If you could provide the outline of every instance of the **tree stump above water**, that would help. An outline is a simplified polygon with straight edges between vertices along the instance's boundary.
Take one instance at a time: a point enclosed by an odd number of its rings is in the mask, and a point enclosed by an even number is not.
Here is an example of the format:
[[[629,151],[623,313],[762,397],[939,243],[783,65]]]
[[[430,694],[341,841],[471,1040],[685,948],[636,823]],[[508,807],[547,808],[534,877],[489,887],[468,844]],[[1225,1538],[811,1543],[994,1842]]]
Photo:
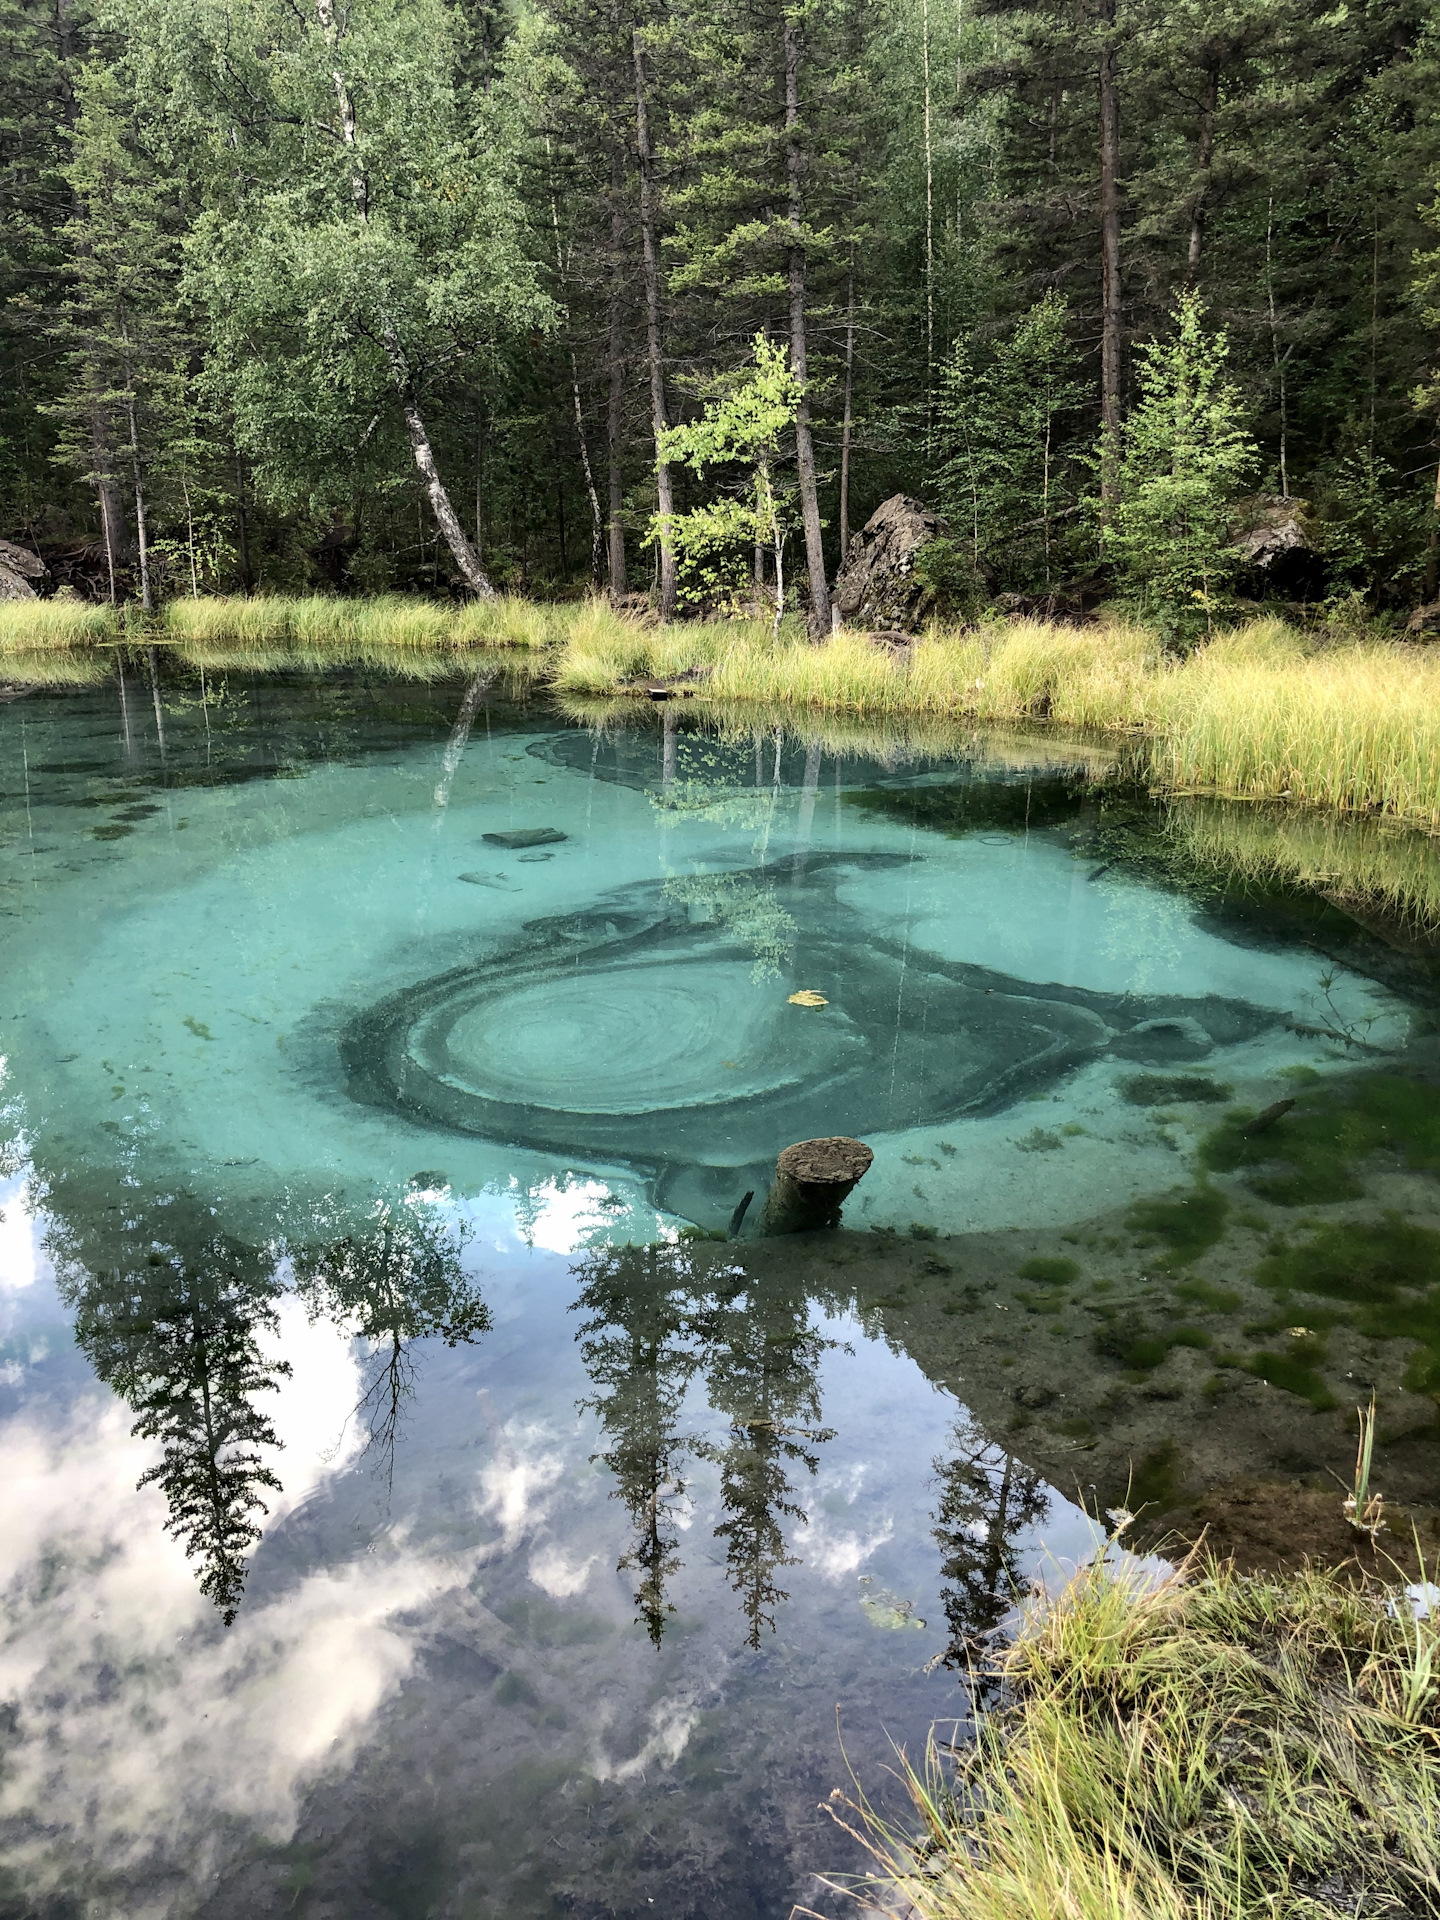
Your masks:
[[[775,1179],[766,1201],[760,1231],[772,1235],[837,1227],[843,1202],[873,1162],[872,1149],[856,1139],[839,1136],[805,1141],[788,1146],[778,1157]]]

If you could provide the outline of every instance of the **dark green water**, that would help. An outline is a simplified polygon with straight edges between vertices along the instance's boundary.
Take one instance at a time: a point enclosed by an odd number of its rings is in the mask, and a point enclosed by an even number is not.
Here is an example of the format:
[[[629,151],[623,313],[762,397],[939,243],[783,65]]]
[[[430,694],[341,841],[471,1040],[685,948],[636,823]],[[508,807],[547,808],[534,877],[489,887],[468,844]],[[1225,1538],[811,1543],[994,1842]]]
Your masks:
[[[1200,891],[1165,855],[1161,822],[1139,795],[1089,788],[1068,749],[965,737],[946,753],[709,730],[693,713],[595,732],[489,691],[355,678],[197,682],[171,667],[157,685],[21,697],[0,708],[0,1006],[3,1595],[0,1915],[783,1916],[858,1856],[818,1806],[852,1762],[882,1800],[892,1739],[918,1752],[933,1720],[965,1715],[960,1644],[1004,1616],[1016,1582],[1094,1549],[1087,1504],[1118,1498],[1138,1461],[1159,1507],[1245,1470],[1307,1476],[1344,1455],[1347,1378],[1366,1365],[1419,1439],[1392,1467],[1403,1497],[1425,1504],[1439,1152],[1429,963],[1317,899]],[[877,1154],[837,1237],[780,1245],[749,1239],[778,1149],[834,1131],[862,1135]],[[1279,1171],[1231,1119],[1295,1097]],[[1305,1292],[1328,1244],[1344,1270],[1322,1300]],[[746,1191],[758,1199],[730,1247],[716,1241]]]

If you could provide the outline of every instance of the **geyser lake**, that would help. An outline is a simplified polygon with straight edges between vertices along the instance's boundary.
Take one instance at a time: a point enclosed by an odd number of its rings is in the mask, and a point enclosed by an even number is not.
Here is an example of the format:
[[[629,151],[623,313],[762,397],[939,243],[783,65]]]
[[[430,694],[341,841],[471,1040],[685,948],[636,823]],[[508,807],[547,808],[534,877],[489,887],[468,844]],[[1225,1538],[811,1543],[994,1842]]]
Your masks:
[[[708,718],[699,702],[576,717],[487,677],[427,684],[376,674],[219,676],[137,654],[102,688],[31,693],[0,706],[0,1252],[4,1638],[0,1653],[0,1910],[11,1916],[775,1916],[844,1904],[815,1877],[856,1872],[860,1853],[820,1805],[849,1774],[898,1814],[892,1743],[919,1757],[931,1724],[966,1720],[965,1663],[1026,1588],[1096,1551],[1110,1506],[1165,1517],[1334,1504],[1353,1452],[1354,1403],[1378,1397],[1378,1482],[1433,1536],[1440,1345],[1440,1120],[1434,944],[1329,884],[1245,887],[1196,855],[1196,803],[1155,803],[1090,746],[982,732],[918,738]],[[858,1134],[876,1153],[837,1233],[765,1240],[755,1230],[778,1149],[824,1133]]]

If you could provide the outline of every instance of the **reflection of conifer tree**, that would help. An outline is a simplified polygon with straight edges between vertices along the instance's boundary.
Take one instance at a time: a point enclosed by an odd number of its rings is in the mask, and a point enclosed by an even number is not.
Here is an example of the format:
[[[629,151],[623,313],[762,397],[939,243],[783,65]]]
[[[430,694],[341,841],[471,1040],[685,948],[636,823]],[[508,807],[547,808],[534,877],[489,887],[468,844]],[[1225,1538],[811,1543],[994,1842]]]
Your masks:
[[[749,1646],[758,1647],[763,1627],[775,1628],[775,1607],[790,1596],[774,1581],[777,1568],[797,1563],[786,1551],[783,1520],[805,1523],[805,1510],[793,1499],[792,1469],[816,1473],[819,1459],[812,1446],[834,1436],[818,1426],[820,1401],[817,1373],[821,1354],[834,1343],[810,1329],[808,1297],[800,1290],[731,1274],[722,1286],[706,1328],[708,1390],[713,1408],[730,1420],[730,1438],[708,1451],[720,1467],[722,1504],[726,1517],[714,1531],[725,1541],[729,1582],[742,1599]]]
[[[581,1327],[581,1357],[598,1392],[581,1405],[597,1413],[606,1445],[592,1458],[604,1461],[617,1479],[613,1496],[623,1502],[633,1530],[634,1544],[619,1560],[618,1568],[638,1573],[634,1601],[654,1645],[660,1646],[666,1615],[675,1611],[665,1596],[666,1582],[679,1569],[675,1505],[685,1494],[682,1468],[691,1444],[676,1430],[685,1395],[702,1357],[694,1339],[695,1295],[694,1256],[682,1247],[624,1248],[595,1251],[580,1270],[584,1285],[575,1307],[589,1316]]]
[[[247,1552],[261,1536],[254,1515],[267,1512],[261,1489],[280,1491],[280,1482],[261,1451],[279,1445],[273,1425],[254,1400],[291,1371],[286,1363],[263,1354],[262,1338],[275,1329],[273,1260],[216,1230],[212,1215],[197,1207],[127,1208],[120,1246],[96,1244],[59,1211],[53,1194],[48,1203],[55,1223],[47,1243],[56,1263],[62,1296],[76,1315],[76,1339],[99,1375],[137,1414],[133,1432],[161,1444],[161,1458],[137,1484],[158,1484],[169,1505],[167,1528],[199,1565],[199,1586],[230,1624],[243,1596]]]
[[[491,1327],[490,1312],[461,1264],[463,1243],[432,1208],[379,1201],[361,1229],[323,1243],[307,1242],[290,1249],[297,1288],[315,1318],[323,1314],[346,1326],[370,1346],[371,1372],[357,1409],[369,1425],[370,1445],[381,1457],[387,1488],[393,1479],[394,1452],[404,1404],[414,1390],[413,1341],[439,1336],[449,1346],[472,1342]]]
[[[1050,1507],[1041,1476],[986,1439],[967,1415],[954,1428],[955,1457],[934,1462],[941,1486],[934,1533],[942,1555],[943,1602],[950,1634],[946,1665],[967,1666],[973,1645],[999,1623],[1021,1583],[1018,1556],[1022,1531],[1044,1519]]]

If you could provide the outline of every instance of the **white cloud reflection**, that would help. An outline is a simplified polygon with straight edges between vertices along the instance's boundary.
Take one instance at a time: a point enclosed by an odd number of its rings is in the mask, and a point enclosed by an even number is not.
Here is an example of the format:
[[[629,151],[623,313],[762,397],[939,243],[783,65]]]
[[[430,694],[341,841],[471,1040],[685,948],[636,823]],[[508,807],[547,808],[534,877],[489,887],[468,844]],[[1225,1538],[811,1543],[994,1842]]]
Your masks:
[[[64,1410],[40,1401],[0,1428],[0,1483],[6,1488],[6,1525],[0,1551],[0,1695],[19,1715],[0,1792],[0,1827],[10,1868],[33,1895],[93,1877],[127,1882],[122,1911],[133,1920],[185,1911],[173,1879],[178,1866],[193,1890],[217,1870],[242,1831],[280,1843],[291,1838],[305,1789],[318,1776],[350,1765],[368,1722],[413,1664],[413,1637],[390,1622],[469,1577],[470,1564],[416,1556],[392,1539],[383,1553],[304,1575],[273,1598],[251,1599],[228,1631],[202,1596],[181,1547],[164,1533],[165,1504],[157,1488],[135,1489],[155,1450],[130,1434],[131,1414],[110,1396],[91,1391]],[[349,1344],[331,1328],[311,1326],[296,1302],[283,1307],[281,1336],[294,1369],[272,1409],[285,1451],[286,1492],[270,1519],[301,1504],[356,1451],[359,1435],[334,1445],[358,1393],[358,1372]]]

